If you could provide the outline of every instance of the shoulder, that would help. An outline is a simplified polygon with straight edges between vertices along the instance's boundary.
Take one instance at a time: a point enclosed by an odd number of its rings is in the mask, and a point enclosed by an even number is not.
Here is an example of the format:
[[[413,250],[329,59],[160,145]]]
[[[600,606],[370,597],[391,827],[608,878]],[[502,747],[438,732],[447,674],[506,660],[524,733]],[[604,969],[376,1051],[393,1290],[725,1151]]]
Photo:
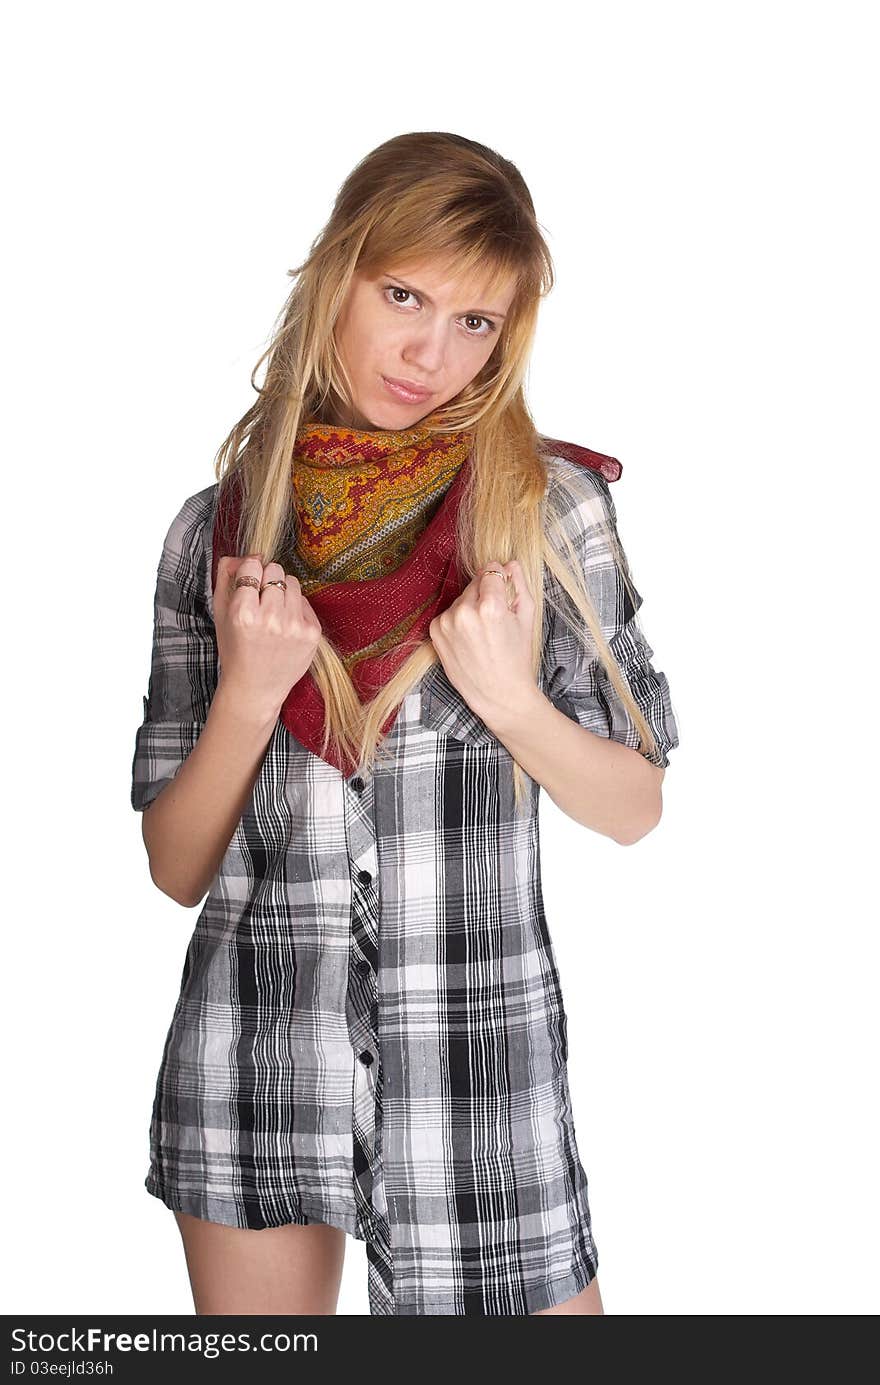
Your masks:
[[[218,484],[215,483],[187,497],[171,521],[164,538],[158,570],[158,584],[166,603],[180,609],[213,611],[212,580],[212,540]]]
[[[174,541],[196,532],[203,533],[213,520],[219,484],[215,483],[186,498],[172,520],[167,532],[167,539]]]
[[[210,553],[211,540],[218,486],[214,483],[186,498],[171,521],[163,542],[162,563],[184,564],[188,561],[193,566],[199,566]]]
[[[571,544],[573,555],[603,629],[615,633],[642,605],[642,597],[634,583],[629,561],[618,531],[616,510],[608,479],[600,470],[565,457],[555,455],[547,458],[548,482],[546,497],[546,522],[548,536],[565,563],[568,559],[565,540]],[[555,598],[565,600],[558,582],[545,574],[545,586]]]
[[[608,529],[616,527],[617,517],[609,483],[599,470],[561,456],[553,455],[545,458],[548,476],[546,495],[546,518],[551,530],[558,526],[578,548],[601,543]]]

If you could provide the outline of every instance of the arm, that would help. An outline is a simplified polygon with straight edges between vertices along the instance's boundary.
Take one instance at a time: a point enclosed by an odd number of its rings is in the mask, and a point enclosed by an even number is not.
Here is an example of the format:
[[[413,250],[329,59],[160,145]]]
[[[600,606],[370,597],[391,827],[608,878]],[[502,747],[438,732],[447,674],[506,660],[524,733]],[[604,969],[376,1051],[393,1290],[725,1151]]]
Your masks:
[[[640,752],[590,731],[567,716],[535,685],[533,692],[515,702],[481,714],[487,726],[504,745],[524,770],[546,790],[558,807],[572,819],[624,845],[633,844],[657,825],[662,813],[661,785],[666,771],[645,758]]]
[[[143,721],[137,733],[132,770],[132,806],[143,812],[142,829],[152,879],[159,889],[186,907],[193,907],[206,893],[231,839],[258,774],[278,716],[270,717],[265,708],[250,713],[230,697],[219,668],[211,586],[210,540],[215,486],[190,497],[172,522],[165,539],[157,573],[151,667]]]
[[[633,844],[655,827],[662,816],[662,785],[670,751],[680,743],[667,677],[652,664],[653,652],[641,628],[638,613],[643,598],[633,587],[635,606],[618,574],[601,523],[612,527],[622,551],[615,507],[606,481],[592,471],[564,463],[558,475],[562,500],[562,524],[573,543],[613,656],[654,736],[655,750],[650,757],[640,749],[637,729],[598,659],[587,654],[582,647],[580,618],[572,611],[573,627],[545,602],[545,630],[541,686],[535,683],[515,693],[511,706],[480,711],[484,721],[526,771],[546,789],[557,805],[576,821],[624,844]],[[560,586],[547,575],[546,586],[565,605]]]
[[[221,677],[200,737],[173,780],[165,786],[143,813],[143,836],[149,859],[151,877],[158,888],[185,907],[194,907],[205,895],[218,870],[252,790],[277,721],[256,721],[246,715],[226,696]]]

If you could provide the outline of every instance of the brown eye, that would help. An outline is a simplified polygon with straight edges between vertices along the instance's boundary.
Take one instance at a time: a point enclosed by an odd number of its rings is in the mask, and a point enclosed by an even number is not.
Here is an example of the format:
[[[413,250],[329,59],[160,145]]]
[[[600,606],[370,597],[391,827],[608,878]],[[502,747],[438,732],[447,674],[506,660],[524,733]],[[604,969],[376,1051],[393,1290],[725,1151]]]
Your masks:
[[[469,335],[480,337],[484,337],[489,335],[496,330],[495,323],[489,319],[480,316],[468,315],[464,321],[477,322],[481,322],[485,323],[487,327],[487,331],[483,332],[476,332],[468,331]]]
[[[411,291],[405,289],[398,285],[386,285],[384,289],[385,293],[390,292],[403,294],[405,298],[412,296]],[[400,306],[400,300],[393,300]]]

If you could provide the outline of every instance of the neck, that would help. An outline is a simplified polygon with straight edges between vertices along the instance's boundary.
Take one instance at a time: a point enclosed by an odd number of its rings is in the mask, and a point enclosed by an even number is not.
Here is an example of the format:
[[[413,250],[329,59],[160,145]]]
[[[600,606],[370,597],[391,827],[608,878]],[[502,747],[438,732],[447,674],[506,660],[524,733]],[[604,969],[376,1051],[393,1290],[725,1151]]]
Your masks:
[[[322,409],[311,416],[314,421],[331,427],[335,426],[348,427],[362,431],[374,432],[383,430],[377,429],[373,423],[355,408],[349,406],[332,388],[329,397]]]

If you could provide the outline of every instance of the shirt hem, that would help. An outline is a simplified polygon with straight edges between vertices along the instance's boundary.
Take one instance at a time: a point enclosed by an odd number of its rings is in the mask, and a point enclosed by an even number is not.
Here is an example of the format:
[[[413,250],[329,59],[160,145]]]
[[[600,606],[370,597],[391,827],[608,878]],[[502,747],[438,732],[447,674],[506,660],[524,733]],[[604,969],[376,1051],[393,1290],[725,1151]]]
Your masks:
[[[543,1285],[525,1289],[522,1294],[527,1304],[522,1315],[530,1315],[544,1309],[557,1306],[580,1293],[596,1277],[598,1270],[598,1254],[594,1249],[592,1256],[578,1262],[568,1274]],[[401,1302],[395,1300],[394,1315],[461,1315],[460,1301],[447,1298],[423,1296],[417,1301]]]
[[[354,1214],[327,1213],[326,1209],[299,1202],[298,1211],[281,1209],[277,1214],[261,1214],[262,1222],[259,1226],[249,1224],[241,1201],[225,1198],[216,1194],[207,1195],[196,1191],[186,1192],[165,1185],[150,1172],[145,1178],[144,1186],[149,1194],[157,1198],[173,1211],[179,1211],[216,1224],[258,1230],[290,1225],[324,1224],[335,1227],[362,1241],[369,1240],[368,1234],[357,1227]]]

